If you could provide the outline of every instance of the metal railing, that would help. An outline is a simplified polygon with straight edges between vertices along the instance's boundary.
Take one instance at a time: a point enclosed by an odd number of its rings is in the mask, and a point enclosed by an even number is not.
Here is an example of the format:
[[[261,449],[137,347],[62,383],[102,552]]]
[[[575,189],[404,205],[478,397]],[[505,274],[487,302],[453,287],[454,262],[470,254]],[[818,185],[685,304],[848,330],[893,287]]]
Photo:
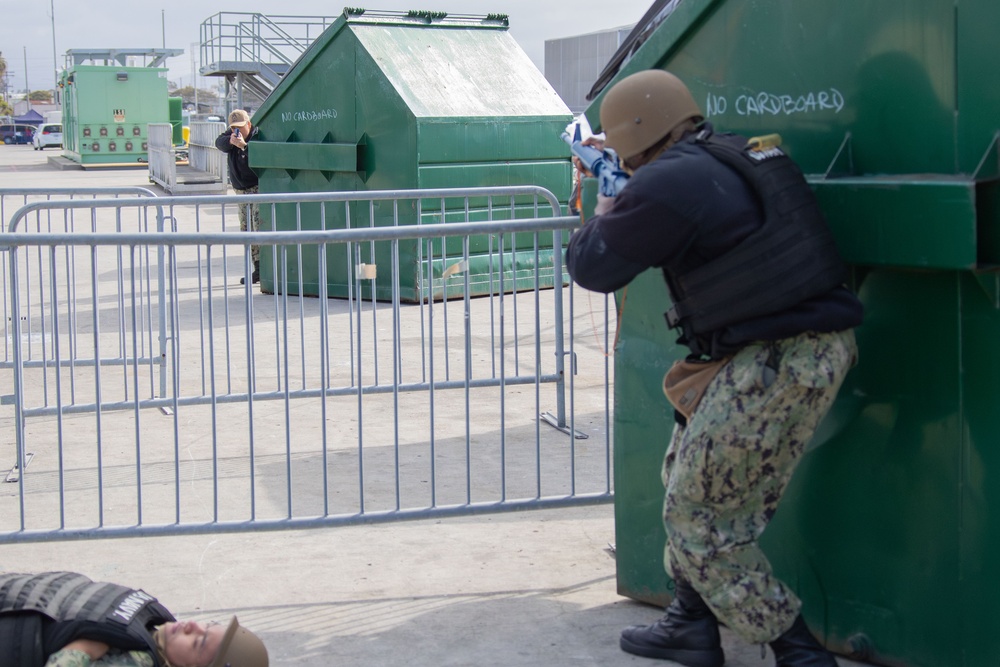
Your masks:
[[[167,194],[202,193],[225,193],[228,187],[228,172],[225,154],[216,148],[214,141],[226,128],[226,124],[221,122],[200,122],[191,124],[187,153],[187,168],[183,173],[179,171],[177,153],[173,143],[173,126],[169,123],[150,124],[148,128],[149,150],[149,179],[163,188]]]
[[[225,192],[228,185],[228,168],[226,155],[215,147],[215,139],[228,128],[225,122],[193,122],[190,126],[190,133],[188,145],[188,160],[191,168],[208,175],[214,180],[218,180],[221,191]]]
[[[219,12],[202,22],[200,30],[202,74],[210,73],[212,64],[223,63],[242,63],[248,65],[265,64],[290,66],[327,27],[336,20],[338,16],[304,16],[268,15],[252,12]]]
[[[559,204],[547,190],[522,188],[169,198],[153,202],[104,201],[27,204],[12,217],[7,244],[12,315],[5,336],[13,345],[14,467],[0,493],[0,542],[324,526],[603,502],[611,500],[608,344],[614,323],[605,297],[602,315],[586,314],[587,392],[576,392],[577,352],[572,286],[565,286],[560,250],[564,232],[579,222],[560,215]],[[268,220],[294,220],[295,231],[234,233],[234,206],[258,204]],[[89,212],[94,224],[87,232],[51,231],[41,222],[57,212]],[[260,244],[269,295],[234,280],[250,272],[250,244]],[[164,231],[127,230],[117,221],[159,217]],[[421,224],[377,224],[379,210],[398,223],[415,207]],[[475,267],[488,274],[489,292],[474,297]],[[308,271],[314,269],[319,298],[305,298]],[[419,298],[406,304],[402,284],[413,277]],[[345,299],[329,299],[328,285],[345,281]],[[324,229],[340,210],[348,217],[346,228]],[[319,214],[319,229],[303,229],[303,219]]]

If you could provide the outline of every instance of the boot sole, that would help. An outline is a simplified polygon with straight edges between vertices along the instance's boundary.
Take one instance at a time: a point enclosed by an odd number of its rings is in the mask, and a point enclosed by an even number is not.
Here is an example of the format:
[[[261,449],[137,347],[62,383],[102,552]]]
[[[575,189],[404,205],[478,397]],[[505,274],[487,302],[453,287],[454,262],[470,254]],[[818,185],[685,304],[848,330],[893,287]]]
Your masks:
[[[630,641],[622,636],[620,640],[620,648],[627,653],[649,658],[670,660],[689,667],[723,667],[725,660],[723,649],[690,650],[661,648],[637,644]]]

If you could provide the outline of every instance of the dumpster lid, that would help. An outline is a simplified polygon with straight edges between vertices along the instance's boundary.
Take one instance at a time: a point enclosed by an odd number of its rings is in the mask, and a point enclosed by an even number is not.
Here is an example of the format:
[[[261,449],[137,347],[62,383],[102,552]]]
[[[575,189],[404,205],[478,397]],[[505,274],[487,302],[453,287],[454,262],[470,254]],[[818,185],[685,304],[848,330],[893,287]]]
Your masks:
[[[352,20],[350,28],[416,117],[544,116],[555,115],[570,115],[569,109],[530,59],[507,31],[505,23],[500,26],[495,19],[485,26],[481,23],[463,23],[458,30],[454,24],[445,26],[439,21],[420,23],[410,19],[403,22],[397,20],[381,21]]]

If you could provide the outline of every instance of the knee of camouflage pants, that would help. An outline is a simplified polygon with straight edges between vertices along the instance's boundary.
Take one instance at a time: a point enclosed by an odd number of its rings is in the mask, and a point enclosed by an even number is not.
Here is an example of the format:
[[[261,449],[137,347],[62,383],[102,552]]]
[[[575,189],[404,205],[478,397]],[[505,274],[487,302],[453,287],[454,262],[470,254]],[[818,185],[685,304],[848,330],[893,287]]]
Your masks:
[[[856,357],[853,331],[825,334],[807,333],[791,339],[745,347],[716,376],[686,427],[676,427],[664,463],[664,521],[667,533],[665,565],[674,576],[689,581],[723,622],[746,640],[755,643],[770,642],[789,628],[802,607],[796,595],[772,574],[770,564],[756,542],[770,520],[816,426],[829,409],[846,374]],[[772,354],[777,355],[777,374],[769,381],[763,372]]]
[[[238,214],[241,231],[259,231],[259,206],[256,204],[240,204],[238,207]],[[259,262],[259,245],[251,245],[251,259],[255,264]],[[254,186],[250,188],[240,190],[234,189],[237,194],[255,194],[259,192],[259,186]]]

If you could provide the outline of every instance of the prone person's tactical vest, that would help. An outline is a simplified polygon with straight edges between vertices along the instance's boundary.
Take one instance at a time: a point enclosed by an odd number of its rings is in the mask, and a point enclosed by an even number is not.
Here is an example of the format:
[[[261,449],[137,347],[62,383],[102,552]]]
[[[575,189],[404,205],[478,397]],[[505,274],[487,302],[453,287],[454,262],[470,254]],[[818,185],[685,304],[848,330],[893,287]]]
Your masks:
[[[50,654],[76,639],[92,639],[123,650],[145,650],[151,653],[157,666],[161,664],[152,635],[153,627],[176,619],[156,599],[142,591],[111,583],[95,582],[80,574],[69,572],[49,572],[40,574],[0,574],[0,667],[42,667]]]
[[[845,282],[847,271],[814,195],[796,163],[777,147],[753,150],[744,137],[728,134],[717,135],[703,129],[688,140],[704,148],[717,159],[733,168],[745,179],[758,198],[764,217],[763,224],[728,252],[704,265],[682,274],[664,270],[674,304],[665,315],[670,328],[679,327],[688,341],[692,341],[739,322],[779,312],[809,299],[826,293]]]

